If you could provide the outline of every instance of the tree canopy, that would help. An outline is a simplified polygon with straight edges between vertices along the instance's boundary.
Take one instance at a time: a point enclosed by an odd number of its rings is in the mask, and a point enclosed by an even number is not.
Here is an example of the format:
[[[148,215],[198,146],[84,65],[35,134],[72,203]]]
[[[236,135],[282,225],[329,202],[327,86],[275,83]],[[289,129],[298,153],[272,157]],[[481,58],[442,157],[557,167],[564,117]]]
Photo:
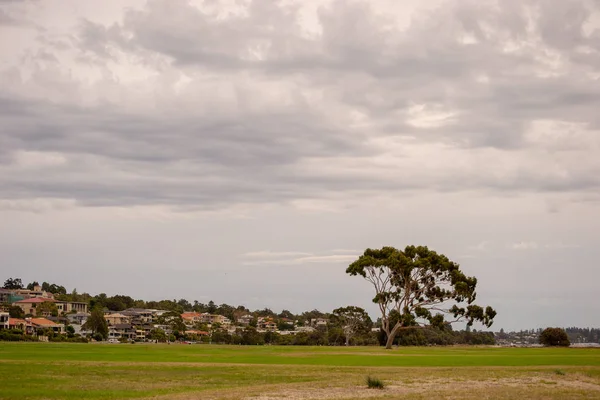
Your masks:
[[[570,346],[570,342],[567,334],[565,330],[560,328],[545,328],[541,333],[539,337],[539,341],[541,345],[548,346],[562,346],[566,347]]]
[[[37,316],[38,315],[45,316],[58,316],[59,312],[57,305],[53,302],[47,301],[40,303],[36,311]]]
[[[9,306],[9,312],[10,318],[23,318],[25,317],[25,313],[21,307],[17,306]]]
[[[395,337],[399,330],[419,326],[443,328],[445,324],[466,320],[468,327],[477,321],[488,327],[492,325],[496,312],[489,306],[484,308],[475,304],[477,278],[464,275],[457,263],[450,261],[445,255],[436,253],[425,246],[415,246],[409,245],[403,251],[392,247],[384,247],[380,249],[369,249],[348,267],[346,272],[352,276],[360,275],[373,285],[376,293],[373,302],[377,304],[381,313],[382,330],[387,334],[386,348],[391,348]],[[391,319],[392,312],[397,313],[397,318]]]
[[[338,322],[345,336],[345,345],[348,346],[353,336],[360,332],[366,333],[372,328],[372,322],[366,311],[362,308],[354,306],[348,306],[346,307],[341,307],[334,310],[332,316],[335,321]]]
[[[105,340],[108,336],[109,330],[108,325],[103,312],[101,308],[95,308],[85,322],[81,328],[92,331],[93,334],[99,334]]]
[[[8,278],[4,283],[3,288],[12,290],[19,289],[23,289],[23,286],[21,278]]]
[[[63,295],[67,293],[65,287],[60,285],[58,285],[53,283],[43,282],[41,286],[41,290],[55,294],[61,294]]]
[[[174,311],[170,311],[165,313],[158,317],[157,322],[162,325],[168,325],[173,331],[177,331],[183,333],[186,331],[186,327],[181,316],[179,312]]]

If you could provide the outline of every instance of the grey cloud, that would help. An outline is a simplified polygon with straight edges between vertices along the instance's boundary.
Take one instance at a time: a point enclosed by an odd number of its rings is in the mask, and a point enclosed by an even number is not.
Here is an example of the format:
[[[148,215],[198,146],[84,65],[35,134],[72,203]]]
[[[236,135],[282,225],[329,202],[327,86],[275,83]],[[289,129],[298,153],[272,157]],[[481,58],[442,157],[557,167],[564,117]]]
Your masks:
[[[580,33],[591,6],[579,1],[554,9],[552,2],[508,2],[498,9],[483,3],[452,2],[415,18],[405,32],[394,27],[392,20],[375,14],[366,2],[337,2],[317,15],[323,32],[318,36],[307,36],[298,20],[298,9],[254,0],[245,15],[221,19],[181,1],[175,8],[170,1],[154,0],[143,9],[127,11],[122,23],[106,26],[83,19],[77,37],[39,37],[44,49],[33,53],[34,60],[51,63],[56,71],[36,66],[29,81],[16,77],[0,101],[0,175],[5,199],[38,198],[75,199],[80,205],[161,205],[214,208],[239,203],[276,203],[315,198],[368,196],[379,193],[412,193],[419,190],[453,191],[474,190],[505,192],[592,192],[600,188],[600,165],[590,158],[589,148],[579,147],[580,157],[564,155],[553,160],[545,154],[531,156],[544,142],[528,142],[526,135],[535,120],[556,120],[578,123],[593,147],[593,129],[600,127],[598,86],[585,74],[600,66],[599,58],[578,56],[570,49],[576,45],[597,46],[593,39]],[[123,62],[152,71],[146,85],[157,89],[136,94],[109,72],[110,64]],[[50,152],[64,155],[69,163],[40,171],[16,166],[12,154],[19,151]],[[86,61],[76,67],[98,69],[105,75],[93,89],[69,74],[65,56]],[[418,123],[428,112],[451,115],[446,123]],[[554,76],[544,57],[552,50],[564,64]],[[465,159],[497,148],[496,159]],[[411,144],[391,146],[385,142],[399,137],[415,139]],[[563,20],[558,37],[547,30],[560,15]],[[428,144],[447,146],[418,157]],[[422,115],[411,115],[411,106],[426,104]],[[189,81],[179,93],[174,89],[177,80],[184,77]],[[530,29],[528,15],[539,15]],[[469,36],[472,43],[460,43],[460,36]],[[437,157],[444,157],[442,166],[434,164]],[[522,47],[506,52],[505,46]]]
[[[110,27],[105,35],[92,35],[97,39],[84,43],[92,48],[95,42],[166,55],[178,64],[210,69],[215,68],[256,71],[270,76],[294,79],[299,74],[327,90],[336,100],[362,107],[363,111],[375,118],[415,101],[442,103],[454,107],[464,115],[455,130],[422,130],[421,135],[433,134],[453,140],[464,137],[471,146],[517,147],[525,123],[528,119],[552,116],[578,121],[588,121],[595,116],[598,103],[597,90],[579,75],[590,68],[549,36],[548,26],[559,27],[561,40],[568,40],[569,47],[597,42],[578,34],[590,11],[583,2],[569,2],[569,6],[554,7],[553,2],[529,3],[530,7],[516,6],[511,1],[498,10],[469,3],[453,3],[436,11],[427,18],[417,19],[406,32],[385,29],[366,4],[337,2],[328,10],[321,11],[319,15],[323,30],[322,37],[307,40],[302,34],[293,12],[285,12],[273,3],[253,2],[248,12],[249,16],[218,20],[189,6],[180,8],[172,20],[165,20],[163,8],[171,5],[156,0],[144,11],[130,11],[123,25]],[[560,77],[550,79],[536,76],[534,71],[545,66],[538,58],[544,54],[543,46],[563,52],[562,56],[572,63],[572,72]],[[507,42],[541,40],[538,44],[512,54],[502,51]],[[539,17],[532,33],[527,32],[526,9],[539,9]],[[472,45],[459,44],[456,37],[466,33],[473,34],[479,42]],[[474,83],[477,74],[489,74],[490,85],[482,85]],[[252,48],[259,49],[262,58],[250,60],[247,53]],[[86,35],[100,28],[87,24]],[[461,90],[460,96],[441,89]],[[564,18],[557,24],[556,17]],[[368,85],[369,78],[376,80]]]
[[[338,265],[351,262],[357,258],[360,252],[351,252],[354,254],[348,254],[348,251],[331,250],[317,254],[306,252],[282,252],[260,251],[246,253],[242,255],[242,264],[249,266],[262,266],[275,265],[279,266],[294,265],[319,264],[328,264],[332,263]]]
[[[0,25],[15,25],[19,24],[19,21],[4,10],[0,9]]]

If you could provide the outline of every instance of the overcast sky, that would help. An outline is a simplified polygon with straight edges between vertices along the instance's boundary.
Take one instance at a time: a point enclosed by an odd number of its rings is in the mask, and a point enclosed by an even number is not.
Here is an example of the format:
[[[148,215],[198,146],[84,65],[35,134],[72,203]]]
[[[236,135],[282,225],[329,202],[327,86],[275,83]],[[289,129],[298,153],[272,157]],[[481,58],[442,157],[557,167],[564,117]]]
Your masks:
[[[478,300],[497,309],[496,330],[557,326],[600,326],[600,0],[397,1],[393,0],[302,1],[58,0],[33,1],[1,0],[0,5],[0,276],[54,282],[89,293],[125,294],[146,299],[176,298],[297,312],[317,308],[325,312],[350,303],[374,312],[372,288],[362,278],[345,276],[345,267],[368,247],[426,245],[460,263],[465,272],[478,278]]]

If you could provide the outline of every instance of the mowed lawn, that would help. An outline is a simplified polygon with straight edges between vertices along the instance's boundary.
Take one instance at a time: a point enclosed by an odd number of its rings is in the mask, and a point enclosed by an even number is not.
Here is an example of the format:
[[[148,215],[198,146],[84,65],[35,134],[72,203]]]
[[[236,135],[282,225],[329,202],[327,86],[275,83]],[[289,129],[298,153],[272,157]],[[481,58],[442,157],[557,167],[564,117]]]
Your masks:
[[[510,399],[514,398],[549,399],[600,399],[600,349],[534,349],[475,347],[412,347],[390,350],[374,347],[219,346],[211,345],[101,344],[0,343],[0,399],[112,399],[125,398],[158,399],[343,399],[376,398],[403,399],[455,398],[476,399]],[[383,390],[367,389],[365,382],[367,375],[379,378],[387,385]]]

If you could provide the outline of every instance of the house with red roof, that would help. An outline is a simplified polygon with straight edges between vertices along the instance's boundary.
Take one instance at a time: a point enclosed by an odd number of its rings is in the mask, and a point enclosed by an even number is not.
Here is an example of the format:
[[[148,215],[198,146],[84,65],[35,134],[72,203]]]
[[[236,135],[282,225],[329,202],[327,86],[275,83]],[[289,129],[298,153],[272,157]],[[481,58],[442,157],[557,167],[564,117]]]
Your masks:
[[[25,334],[30,335],[34,333],[33,325],[28,321],[24,319],[14,318],[10,318],[9,321],[9,328],[12,329],[18,329],[25,333]]]
[[[37,311],[39,305],[45,302],[50,302],[56,305],[57,309],[60,314],[66,314],[72,312],[76,312],[87,313],[88,306],[87,303],[81,302],[73,302],[59,301],[51,298],[41,297],[34,297],[31,298],[20,300],[13,303],[13,305],[19,306],[23,310],[25,314],[29,314],[33,316],[38,316],[39,314]]]
[[[197,312],[185,312],[181,314],[184,323],[189,326],[193,325],[199,322],[201,322],[201,314]]]
[[[30,318],[29,321],[33,327],[34,330],[47,329],[52,329],[56,333],[60,334],[64,333],[64,325],[55,323],[45,318]]]
[[[56,303],[56,300],[48,298],[34,297],[35,298],[23,299],[12,304],[18,306],[22,309],[25,314],[36,316],[38,315],[37,310],[41,303],[47,302]]]

